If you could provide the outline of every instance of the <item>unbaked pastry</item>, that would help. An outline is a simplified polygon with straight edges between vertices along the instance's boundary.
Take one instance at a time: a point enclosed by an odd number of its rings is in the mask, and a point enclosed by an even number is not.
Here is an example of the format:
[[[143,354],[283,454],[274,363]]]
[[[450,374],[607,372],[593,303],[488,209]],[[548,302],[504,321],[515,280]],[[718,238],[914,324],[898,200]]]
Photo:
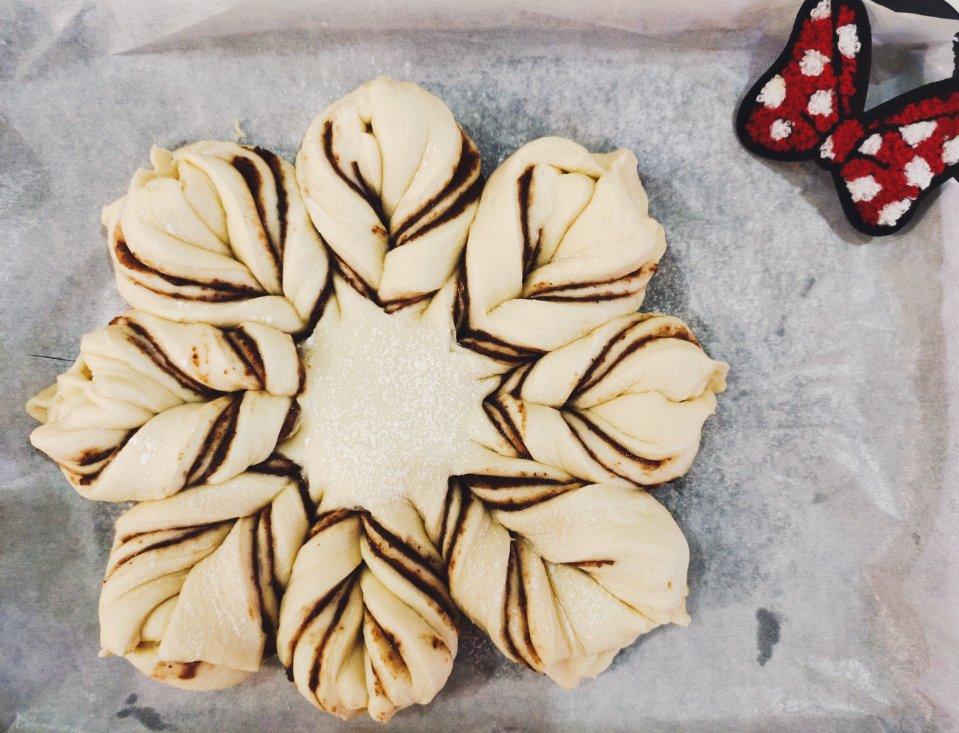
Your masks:
[[[202,141],[171,152],[155,146],[151,152],[152,170],[137,170],[126,195],[103,210],[119,294],[135,308],[176,321],[204,322],[219,326],[234,326],[244,322],[258,322],[290,333],[307,334],[318,319],[329,295],[330,280],[326,251],[307,214],[291,164],[265,149],[217,141]]]
[[[663,227],[648,215],[648,200],[638,177],[636,156],[626,149],[598,155],[569,140],[547,136],[524,145],[494,171],[484,188],[467,244],[458,314],[460,342],[507,362],[523,362],[562,346],[618,316],[634,312],[643,302],[646,286],[666,248]]]
[[[374,516],[368,512],[339,509],[320,514],[296,560],[281,609],[277,646],[278,655],[300,692],[314,705],[345,720],[366,710],[373,718],[385,723],[400,707],[429,703],[448,679],[457,649],[458,636],[453,602],[446,587],[444,562],[426,535],[421,522],[409,506],[399,503],[390,511]]]
[[[446,561],[451,593],[458,606],[482,629],[508,658],[546,674],[567,690],[605,670],[619,650],[656,626],[669,623],[685,625],[690,621],[685,609],[688,546],[682,533],[667,510],[650,495],[621,480],[585,483],[562,471],[529,460],[503,457],[490,451],[473,472],[453,478],[440,521],[428,529]]]
[[[142,672],[166,684],[193,690],[220,689],[237,683],[256,670],[273,643],[279,612],[279,601],[307,529],[312,503],[295,466],[278,456],[224,482],[194,487],[163,500],[142,502],[119,516],[99,602],[101,656],[124,656]]]
[[[636,312],[666,246],[662,227],[650,216],[632,152],[596,154],[569,140],[547,137],[525,145],[495,170],[482,192],[479,153],[444,103],[414,84],[377,78],[329,106],[311,123],[294,167],[263,149],[209,141],[152,154],[153,171],[138,171],[127,195],[103,211],[118,288],[135,309],[83,338],[78,361],[27,406],[40,423],[31,441],[58,463],[81,496],[108,501],[142,501],[119,517],[99,605],[103,654],[123,656],[152,678],[193,690],[231,686],[256,670],[274,648],[297,689],[313,704],[344,719],[364,712],[383,722],[405,706],[430,703],[450,675],[458,644],[457,606],[508,656],[568,688],[605,670],[619,650],[657,625],[686,623],[688,546],[668,511],[642,488],[682,476],[698,452],[702,427],[724,386],[727,366],[708,357],[686,325],[671,316]]]
[[[486,411],[503,438],[495,447],[500,453],[530,458],[562,469],[583,480],[601,482],[620,477],[641,485],[660,484],[686,473],[699,449],[702,424],[716,410],[715,394],[724,391],[727,364],[709,359],[688,327],[673,316],[637,313],[619,318],[529,364],[519,366],[505,375],[499,388],[485,402]]]
[[[31,443],[58,463],[73,487],[86,498],[108,501],[150,500],[166,497],[189,485],[223,481],[268,458],[278,441],[295,430],[298,407],[293,397],[299,392],[303,377],[297,352],[289,335],[260,324],[248,323],[227,330],[204,324],[181,324],[132,310],[106,327],[83,336],[79,358],[55,383],[29,401],[26,410],[42,424],[31,433]]]
[[[457,266],[476,207],[481,185],[479,152],[443,102],[414,83],[377,78],[327,107],[310,125],[297,158],[297,174],[311,218],[332,251],[338,270],[353,287],[391,312],[421,302],[442,287]]]

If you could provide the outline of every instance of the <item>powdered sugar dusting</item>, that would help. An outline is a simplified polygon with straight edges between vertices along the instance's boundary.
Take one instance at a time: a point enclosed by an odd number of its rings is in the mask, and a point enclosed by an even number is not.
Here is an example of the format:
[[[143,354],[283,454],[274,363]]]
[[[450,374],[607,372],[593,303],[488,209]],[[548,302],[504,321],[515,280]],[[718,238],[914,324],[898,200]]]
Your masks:
[[[314,497],[322,493],[324,510],[346,506],[373,508],[421,491],[425,482],[443,490],[451,467],[469,442],[469,429],[489,387],[478,381],[488,367],[479,357],[455,344],[449,321],[443,323],[406,310],[389,315],[347,287],[337,287],[337,307],[330,307],[303,349],[308,381],[299,401],[302,408],[300,430],[280,450],[305,468]]]

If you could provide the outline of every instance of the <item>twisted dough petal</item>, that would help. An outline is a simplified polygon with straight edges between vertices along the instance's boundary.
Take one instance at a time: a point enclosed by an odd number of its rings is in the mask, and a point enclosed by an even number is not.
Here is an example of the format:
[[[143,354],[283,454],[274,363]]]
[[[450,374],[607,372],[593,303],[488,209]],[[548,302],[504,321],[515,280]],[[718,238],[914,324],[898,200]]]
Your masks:
[[[196,690],[217,689],[235,684],[257,669],[269,649],[278,620],[279,601],[290,575],[295,554],[304,540],[312,505],[297,466],[283,458],[275,457],[223,483],[198,486],[163,500],[142,502],[120,516],[100,598],[101,655],[125,656],[147,675],[173,686]]]
[[[384,722],[404,706],[429,703],[445,683],[451,671],[458,638],[453,604],[446,587],[442,560],[430,542],[418,517],[406,506],[377,515],[342,509],[321,513],[297,557],[281,608],[277,647],[278,656],[301,693],[317,707],[347,720],[365,710],[375,719]]]
[[[531,461],[493,456],[481,471],[452,479],[444,519],[431,533],[446,560],[451,592],[460,609],[485,631],[507,657],[548,675],[567,690],[606,669],[618,651],[652,628],[667,623],[688,624],[685,606],[688,548],[684,536],[666,509],[648,494],[620,481],[584,485],[569,475]]]
[[[312,220],[334,253],[337,269],[354,288],[387,309],[396,310],[420,302],[439,289],[456,269],[481,188],[479,152],[442,101],[413,83],[380,78],[367,83],[325,109],[310,125],[297,158],[297,175]]]
[[[527,143],[496,169],[487,181],[468,239],[458,307],[459,337],[463,344],[507,362],[525,361],[566,344],[615,317],[637,310],[643,299],[646,286],[666,248],[662,226],[648,215],[648,202],[636,171],[636,157],[625,149],[606,154],[592,154],[575,142],[550,136]]]
[[[302,373],[298,355],[290,335],[250,322],[225,331],[205,324],[181,324],[134,310],[82,338],[79,360],[50,387],[28,403],[27,411],[43,423],[31,433],[31,443],[58,463],[73,486],[86,498],[110,501],[160,499],[190,485],[225,480],[268,458],[278,441],[295,430],[297,409],[293,396],[301,389]]]
[[[126,196],[104,209],[103,222],[108,231],[109,247],[121,296],[134,307],[172,320],[230,326],[245,322],[266,324],[285,332],[306,335],[318,319],[330,294],[330,271],[323,243],[310,221],[296,183],[294,166],[267,150],[226,142],[202,141],[171,152],[155,147],[151,152],[152,171],[137,171]]]
[[[716,410],[715,394],[724,391],[728,365],[709,359],[688,327],[676,318],[655,314],[634,314],[619,318],[528,365],[518,366],[504,376],[500,386],[484,403],[485,411],[499,431],[501,441],[493,446],[501,453],[535,460],[564,470],[584,480],[601,482],[620,477],[645,486],[665,482],[686,473],[698,451],[703,423]]]

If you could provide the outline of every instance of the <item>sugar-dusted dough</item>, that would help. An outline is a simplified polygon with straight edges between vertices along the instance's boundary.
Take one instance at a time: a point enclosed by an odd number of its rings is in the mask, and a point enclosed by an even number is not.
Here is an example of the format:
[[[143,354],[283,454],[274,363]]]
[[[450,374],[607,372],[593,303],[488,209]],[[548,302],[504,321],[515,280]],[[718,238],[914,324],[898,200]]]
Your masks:
[[[167,499],[140,503],[119,516],[99,602],[101,655],[124,656],[146,674],[162,682],[187,689],[217,689],[235,684],[258,670],[278,622],[280,597],[290,577],[293,561],[305,537],[312,508],[294,465],[278,457],[224,482],[193,487]]]
[[[452,597],[467,616],[486,632],[506,657],[548,675],[567,690],[605,670],[619,650],[656,626],[670,623],[685,625],[690,621],[685,609],[686,579],[689,555],[686,539],[667,510],[648,494],[621,480],[589,483],[532,460],[504,457],[490,451],[472,472],[454,478],[440,518],[427,529],[445,559]]]
[[[450,291],[436,298],[429,310],[406,309],[389,314],[338,278],[335,285],[336,297],[311,337],[301,347],[306,376],[304,391],[299,397],[299,428],[294,436],[279,447],[282,452],[303,467],[322,512],[341,508],[371,510],[412,497],[441,503],[450,474],[456,473],[470,444],[486,436],[489,426],[482,405],[484,397],[498,384],[498,377],[487,377],[497,366],[474,352],[457,345],[452,337]]]
[[[307,333],[319,317],[329,295],[329,270],[327,253],[308,216],[296,183],[293,165],[265,149],[217,141],[202,141],[170,151],[155,147],[151,151],[152,170],[137,170],[126,195],[102,211],[119,294],[133,307],[172,320],[232,327],[244,322],[258,322],[291,333]]]
[[[487,411],[499,430],[501,439],[494,445],[500,453],[533,459],[560,468],[585,481],[601,481],[620,478],[642,485],[654,485],[677,478],[687,471],[699,449],[702,425],[716,408],[716,394],[724,390],[727,364],[709,359],[686,324],[671,316],[637,313],[617,318],[579,339],[507,374],[498,389],[486,399]]]
[[[222,481],[269,457],[278,441],[294,431],[299,407],[294,399],[304,378],[291,336],[261,324],[249,323],[225,330],[206,324],[183,324],[131,310],[107,326],[83,336],[79,358],[54,384],[29,401],[26,410],[42,424],[31,433],[31,443],[56,461],[74,488],[86,498],[109,501],[161,499],[193,484]]]
[[[380,77],[322,109],[305,133],[295,167],[263,148],[207,141],[151,153],[152,169],[137,171],[126,195],[103,211],[118,290],[133,309],[83,338],[76,363],[26,406],[39,423],[31,442],[56,462],[80,495],[94,500],[140,502],[119,515],[99,603],[101,654],[122,657],[155,680],[186,689],[211,690],[237,684],[275,651],[296,689],[314,706],[346,720],[362,713],[383,722],[407,706],[431,703],[452,673],[463,614],[485,632],[505,656],[570,688],[606,669],[620,650],[658,625],[685,625],[689,547],[678,524],[646,488],[684,475],[699,450],[702,429],[726,384],[727,364],[711,359],[682,320],[639,310],[666,245],[628,149],[596,154],[570,140],[550,136],[529,142],[506,159],[483,184],[478,148],[441,100],[415,84]]]
[[[460,299],[460,339],[464,344],[509,362],[523,362],[571,342],[611,319],[635,311],[643,301],[646,286],[667,246],[662,226],[648,214],[648,199],[638,177],[636,156],[626,149],[598,155],[565,138],[547,137],[529,142],[504,161],[491,175],[484,189],[467,244]]]
[[[325,108],[310,125],[297,158],[297,174],[311,218],[332,251],[338,270],[356,289],[391,311],[422,301],[440,289],[457,267],[481,188],[479,154],[474,144],[443,102],[416,84],[378,77]]]
[[[402,707],[429,703],[447,681],[456,654],[458,639],[455,608],[446,586],[444,562],[426,535],[420,520],[410,506],[401,504],[373,513],[341,509],[320,513],[295,563],[282,607],[277,642],[278,655],[300,692],[314,705],[345,720],[365,711],[383,723]]]

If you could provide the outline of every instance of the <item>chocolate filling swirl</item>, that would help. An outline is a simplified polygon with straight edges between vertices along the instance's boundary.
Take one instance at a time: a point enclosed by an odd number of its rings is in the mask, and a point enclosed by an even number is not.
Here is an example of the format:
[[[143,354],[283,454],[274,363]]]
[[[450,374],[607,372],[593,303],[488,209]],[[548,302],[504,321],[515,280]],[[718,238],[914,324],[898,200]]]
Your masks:
[[[446,182],[439,191],[424,202],[401,222],[393,222],[385,210],[380,196],[364,178],[358,160],[345,162],[337,151],[334,123],[330,118],[322,127],[322,149],[328,163],[337,176],[352,192],[365,201],[374,213],[378,222],[373,233],[385,238],[387,252],[419,240],[440,227],[459,218],[478,200],[482,187],[479,152],[466,133],[460,128],[461,144],[459,154]],[[335,268],[344,280],[359,293],[391,313],[413,306],[431,298],[436,291],[414,292],[398,297],[386,299],[380,297],[375,284],[366,280],[348,263],[343,255],[333,252]]]

